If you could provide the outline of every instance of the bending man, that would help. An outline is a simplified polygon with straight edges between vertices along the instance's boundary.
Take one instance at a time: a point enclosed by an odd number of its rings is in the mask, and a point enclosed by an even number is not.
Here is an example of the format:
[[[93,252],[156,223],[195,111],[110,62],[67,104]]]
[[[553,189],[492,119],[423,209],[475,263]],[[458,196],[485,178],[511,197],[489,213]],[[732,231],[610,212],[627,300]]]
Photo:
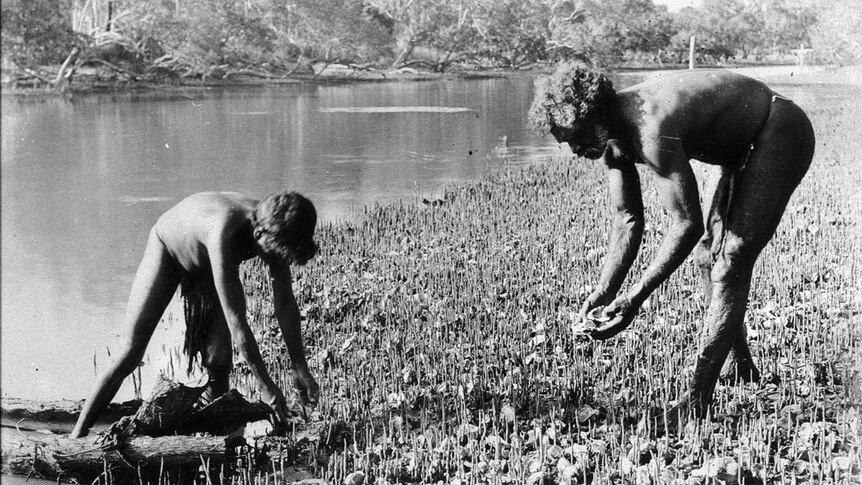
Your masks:
[[[186,320],[185,350],[189,356],[191,367],[198,356],[210,377],[203,399],[211,400],[228,391],[234,343],[257,381],[263,401],[271,406],[278,419],[283,420],[287,412],[285,396],[268,373],[247,320],[245,295],[238,268],[243,261],[259,256],[269,268],[272,283],[275,311],[294,369],[294,384],[303,403],[316,403],[319,391],[318,385],[308,370],[301,339],[300,316],[292,289],[290,263],[304,265],[318,250],[313,238],[316,221],[316,212],[312,203],[297,193],[279,192],[259,201],[234,193],[206,192],[193,195],[183,200],[162,215],[150,232],[144,255],[133,282],[125,319],[129,332],[126,342],[114,364],[106,372],[85,404],[71,437],[85,436],[100,414],[115,395],[123,381],[140,364],[151,336],[178,286],[182,287]]]
[[[607,170],[612,205],[617,210],[607,253],[596,288],[581,307],[581,319],[601,310],[607,323],[587,331],[596,339],[608,339],[628,327],[645,300],[694,251],[705,285],[706,327],[688,397],[681,399],[679,411],[690,405],[703,417],[726,360],[725,373],[747,380],[760,378],[750,352],[743,322],[755,260],[774,233],[790,197],[808,169],[814,152],[814,134],[807,116],[796,104],[776,94],[757,80],[726,71],[693,70],[650,81],[616,92],[606,75],[565,64],[552,75],[539,81],[530,115],[532,123],[549,131],[559,143],[567,143],[576,155],[602,161]],[[661,202],[672,219],[654,258],[628,292],[617,295],[641,245],[644,215],[637,165],[649,167],[656,176]],[[691,158],[713,166],[702,212]]]

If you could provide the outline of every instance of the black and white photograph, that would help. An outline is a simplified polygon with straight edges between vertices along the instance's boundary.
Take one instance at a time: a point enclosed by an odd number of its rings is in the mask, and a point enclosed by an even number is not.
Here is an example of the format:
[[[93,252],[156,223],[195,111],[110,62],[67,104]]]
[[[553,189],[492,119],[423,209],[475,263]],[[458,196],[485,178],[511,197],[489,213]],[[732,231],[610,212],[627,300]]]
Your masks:
[[[170,485],[486,485],[862,485],[862,0],[1,0],[0,131],[0,480],[3,484]]]

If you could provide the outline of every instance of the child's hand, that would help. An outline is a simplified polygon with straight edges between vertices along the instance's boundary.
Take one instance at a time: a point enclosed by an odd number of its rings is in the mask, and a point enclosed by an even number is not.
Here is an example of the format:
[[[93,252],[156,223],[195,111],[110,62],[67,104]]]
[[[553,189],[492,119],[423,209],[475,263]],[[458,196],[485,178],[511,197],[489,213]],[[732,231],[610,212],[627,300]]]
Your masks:
[[[271,408],[274,415],[274,420],[276,424],[285,423],[290,414],[288,410],[285,396],[279,388],[273,385],[265,388],[261,390],[261,400]]]

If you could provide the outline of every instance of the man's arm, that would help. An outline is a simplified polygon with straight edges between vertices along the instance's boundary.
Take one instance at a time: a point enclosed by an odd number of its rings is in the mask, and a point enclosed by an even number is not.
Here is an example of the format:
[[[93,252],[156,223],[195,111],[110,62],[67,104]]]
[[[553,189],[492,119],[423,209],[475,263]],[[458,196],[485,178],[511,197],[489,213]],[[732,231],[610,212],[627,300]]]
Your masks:
[[[281,328],[282,334],[289,353],[294,371],[294,383],[304,404],[316,404],[319,396],[319,386],[309,371],[302,342],[301,317],[293,291],[289,264],[281,262],[273,262],[269,264],[273,293],[275,314]]]
[[[644,215],[639,177],[634,163],[627,161],[607,161],[610,200],[616,212],[610,234],[608,251],[605,257],[597,286],[584,304],[581,310],[582,319],[593,308],[608,304],[618,292],[638,252],[641,243],[644,224]]]
[[[630,299],[639,305],[680,266],[693,249],[702,235],[704,230],[696,180],[688,160],[681,156],[677,156],[662,170],[657,170],[657,186],[662,205],[670,215],[671,221],[653,260],[644,272],[640,280],[629,292]]]
[[[628,326],[647,297],[675,271],[690,253],[703,233],[703,225],[696,180],[687,159],[680,150],[663,149],[653,160],[659,163],[649,163],[658,175],[657,184],[661,201],[671,218],[671,222],[653,260],[644,272],[641,278],[625,295],[614,300],[606,309],[606,315],[612,319],[608,324],[591,332],[593,338],[602,339],[612,337]]]

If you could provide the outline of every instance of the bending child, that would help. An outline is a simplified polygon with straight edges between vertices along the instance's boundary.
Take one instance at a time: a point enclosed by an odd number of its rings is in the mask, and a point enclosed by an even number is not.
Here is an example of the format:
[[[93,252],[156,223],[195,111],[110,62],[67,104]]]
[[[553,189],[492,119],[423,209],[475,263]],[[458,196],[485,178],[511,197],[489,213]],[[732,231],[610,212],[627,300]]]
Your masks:
[[[292,289],[290,264],[303,265],[317,253],[317,247],[313,239],[316,222],[316,210],[308,199],[294,192],[278,192],[260,201],[236,193],[206,192],[189,196],[163,214],[151,230],[143,258],[133,282],[125,316],[128,337],[116,360],[103,376],[84,406],[71,436],[75,438],[85,436],[100,414],[114,397],[123,381],[140,363],[154,330],[178,287],[182,287],[186,320],[185,350],[192,366],[198,355],[210,378],[202,399],[211,400],[228,391],[234,343],[259,384],[262,400],[272,408],[278,421],[286,419],[287,409],[285,396],[268,373],[246,317],[246,301],[239,270],[242,262],[257,256],[269,267],[272,284],[275,313],[294,368],[293,381],[303,404],[316,404],[319,393],[318,384],[308,370],[302,343],[300,315]]]

